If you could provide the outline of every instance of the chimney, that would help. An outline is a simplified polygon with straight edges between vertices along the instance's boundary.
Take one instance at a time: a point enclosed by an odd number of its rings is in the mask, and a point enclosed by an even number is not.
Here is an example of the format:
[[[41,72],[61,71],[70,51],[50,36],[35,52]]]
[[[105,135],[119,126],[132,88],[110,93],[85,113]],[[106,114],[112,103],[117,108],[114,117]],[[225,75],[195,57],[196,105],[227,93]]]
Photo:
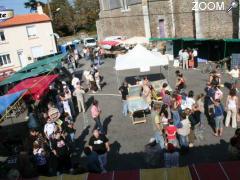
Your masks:
[[[38,3],[37,6],[37,13],[40,14],[44,14],[43,11],[43,9],[40,3]]]

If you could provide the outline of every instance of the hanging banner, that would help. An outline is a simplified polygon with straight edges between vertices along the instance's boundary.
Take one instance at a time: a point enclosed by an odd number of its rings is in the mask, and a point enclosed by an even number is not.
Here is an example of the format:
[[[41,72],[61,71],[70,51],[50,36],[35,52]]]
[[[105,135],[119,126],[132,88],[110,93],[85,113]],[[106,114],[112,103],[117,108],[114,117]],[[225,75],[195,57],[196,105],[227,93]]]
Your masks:
[[[11,9],[7,9],[3,6],[0,6],[0,22],[3,22],[13,17],[14,17],[14,11]]]

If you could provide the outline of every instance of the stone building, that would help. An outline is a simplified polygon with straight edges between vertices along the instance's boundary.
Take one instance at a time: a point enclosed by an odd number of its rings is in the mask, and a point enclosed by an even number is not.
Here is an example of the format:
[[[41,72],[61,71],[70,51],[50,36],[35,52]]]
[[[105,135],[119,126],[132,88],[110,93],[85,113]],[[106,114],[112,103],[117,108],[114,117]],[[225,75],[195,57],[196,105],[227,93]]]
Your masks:
[[[100,40],[108,36],[120,35],[130,37],[135,36],[158,37],[162,38],[175,37],[213,38],[215,39],[226,38],[230,38],[238,36],[238,25],[239,21],[237,12],[237,17],[233,17],[232,11],[228,13],[225,11],[229,8],[230,0],[194,0],[198,9],[193,10],[194,5],[193,0],[100,0],[100,8],[99,19],[97,22],[97,29]]]

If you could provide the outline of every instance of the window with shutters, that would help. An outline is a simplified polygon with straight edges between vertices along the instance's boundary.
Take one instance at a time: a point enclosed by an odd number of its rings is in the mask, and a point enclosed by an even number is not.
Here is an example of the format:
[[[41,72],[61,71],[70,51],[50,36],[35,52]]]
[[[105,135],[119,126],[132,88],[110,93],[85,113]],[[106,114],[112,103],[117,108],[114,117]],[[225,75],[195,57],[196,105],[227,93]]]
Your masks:
[[[1,54],[0,57],[0,66],[8,65],[11,64],[10,54]]]
[[[34,25],[29,25],[31,26],[26,26],[27,32],[28,37],[30,38],[37,37],[37,33],[36,26]]]

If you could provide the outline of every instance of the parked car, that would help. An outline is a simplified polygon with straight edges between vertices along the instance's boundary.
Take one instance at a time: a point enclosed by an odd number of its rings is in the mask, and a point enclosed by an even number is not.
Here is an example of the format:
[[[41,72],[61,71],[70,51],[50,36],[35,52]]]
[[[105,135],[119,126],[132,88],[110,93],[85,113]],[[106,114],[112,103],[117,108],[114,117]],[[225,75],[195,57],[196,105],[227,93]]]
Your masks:
[[[87,47],[95,47],[97,45],[97,41],[93,38],[85,38],[84,41],[84,46]]]

